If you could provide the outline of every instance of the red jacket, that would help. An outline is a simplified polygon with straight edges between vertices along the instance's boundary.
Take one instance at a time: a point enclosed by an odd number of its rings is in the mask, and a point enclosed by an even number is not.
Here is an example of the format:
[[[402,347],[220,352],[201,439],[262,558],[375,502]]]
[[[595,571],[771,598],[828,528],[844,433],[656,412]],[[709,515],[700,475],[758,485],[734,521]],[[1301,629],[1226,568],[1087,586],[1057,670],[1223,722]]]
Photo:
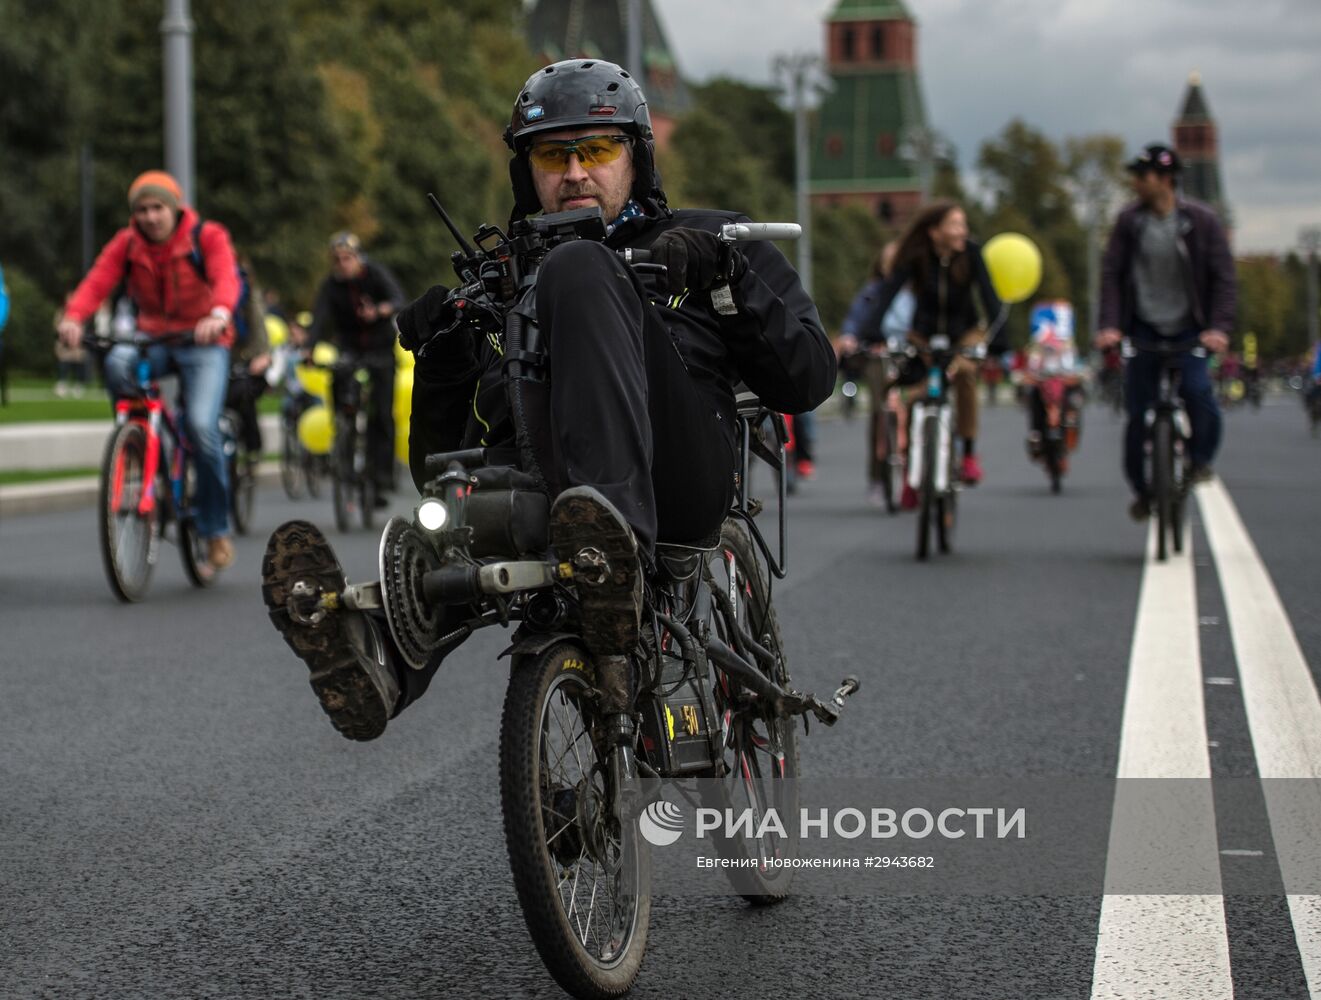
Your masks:
[[[140,331],[155,335],[192,329],[218,305],[234,313],[241,295],[235,255],[227,229],[218,223],[207,220],[198,232],[198,242],[207,277],[204,281],[192,262],[192,233],[199,220],[196,211],[184,206],[174,231],[165,244],[153,245],[131,222],[109,241],[66,305],[65,316],[81,323],[91,317],[104,299],[127,277],[127,290],[138,309],[137,324]],[[219,344],[231,347],[235,332],[231,323]]]

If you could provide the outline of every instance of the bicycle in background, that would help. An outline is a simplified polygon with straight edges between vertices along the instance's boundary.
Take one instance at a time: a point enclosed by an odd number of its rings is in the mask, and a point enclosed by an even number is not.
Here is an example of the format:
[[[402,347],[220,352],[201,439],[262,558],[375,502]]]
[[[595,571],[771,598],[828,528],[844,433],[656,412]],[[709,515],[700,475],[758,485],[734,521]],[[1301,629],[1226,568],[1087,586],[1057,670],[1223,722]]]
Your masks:
[[[171,407],[161,394],[158,382],[151,378],[147,348],[162,344],[182,346],[192,343],[192,331],[155,337],[140,333],[122,339],[96,338],[96,346],[106,350],[118,343],[130,343],[138,350],[137,373],[138,395],[115,401],[115,427],[107,441],[101,467],[98,504],[98,535],[103,564],[112,592],[124,603],[137,602],[145,596],[157,558],[160,539],[174,526],[174,541],[178,545],[186,575],[195,587],[209,587],[216,577],[207,560],[206,542],[197,534],[195,518],[195,451],[179,408]]]
[[[1179,394],[1181,376],[1180,355],[1190,352],[1198,357],[1206,357],[1206,350],[1196,342],[1178,343],[1129,340],[1126,344],[1126,358],[1139,351],[1156,353],[1162,358],[1156,400],[1145,416],[1148,475],[1157,521],[1157,560],[1166,561],[1170,547],[1176,553],[1182,553],[1186,502],[1190,484],[1187,472],[1188,443],[1191,436],[1191,425]]]
[[[960,487],[954,447],[954,402],[949,393],[949,365],[958,356],[980,361],[986,356],[984,343],[962,348],[952,347],[948,335],[934,335],[924,349],[908,347],[911,354],[922,358],[928,367],[925,396],[913,404],[910,422],[908,482],[918,495],[918,530],[916,556],[920,561],[928,558],[933,532],[940,553],[948,553],[951,549],[957,513],[957,497]]]

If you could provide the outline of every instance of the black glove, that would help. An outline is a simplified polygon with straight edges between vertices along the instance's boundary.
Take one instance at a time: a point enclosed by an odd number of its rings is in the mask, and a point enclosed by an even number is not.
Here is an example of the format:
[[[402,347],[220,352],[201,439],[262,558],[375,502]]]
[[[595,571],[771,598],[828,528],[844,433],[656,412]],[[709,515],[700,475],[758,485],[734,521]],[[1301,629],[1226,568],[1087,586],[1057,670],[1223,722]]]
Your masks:
[[[459,321],[459,311],[450,296],[450,290],[442,285],[435,285],[397,314],[396,322],[400,335],[400,344],[407,350],[415,354],[435,336],[453,329]]]
[[[650,248],[651,262],[667,266],[666,286],[671,295],[678,295],[685,290],[702,291],[741,277],[746,268],[746,263],[741,253],[712,233],[702,230],[680,227],[663,232]]]

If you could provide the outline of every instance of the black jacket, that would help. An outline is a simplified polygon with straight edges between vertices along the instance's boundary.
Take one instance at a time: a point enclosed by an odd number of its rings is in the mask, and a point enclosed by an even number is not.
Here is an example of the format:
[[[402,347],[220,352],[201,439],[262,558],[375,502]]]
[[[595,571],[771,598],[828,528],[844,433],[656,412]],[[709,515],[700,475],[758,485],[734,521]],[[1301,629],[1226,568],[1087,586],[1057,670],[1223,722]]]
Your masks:
[[[727,317],[716,314],[707,293],[694,293],[672,303],[653,277],[642,278],[652,303],[651,319],[663,326],[698,386],[732,428],[735,422],[734,387],[741,380],[769,407],[788,414],[812,410],[832,393],[835,380],[835,357],[815,307],[788,261],[772,243],[754,242],[739,245],[750,266],[733,289],[739,314]],[[460,448],[511,445],[514,437],[504,396],[500,356],[491,343],[465,335],[463,341],[429,355],[415,367],[410,439],[410,466],[419,489],[425,481],[423,466],[426,455]],[[652,216],[625,221],[605,242],[613,248],[647,248],[666,230],[680,226],[716,232],[723,223],[749,220],[737,213],[685,209],[665,217]]]
[[[954,341],[985,321],[992,335],[991,350],[1001,350],[1008,346],[1003,341],[1004,308],[994,289],[978,243],[969,239],[964,253],[968,255],[969,281],[962,283],[951,280],[948,265],[943,266],[933,253],[929,259],[925,280],[919,282],[911,269],[895,268],[882,285],[870,313],[858,326],[858,337],[864,344],[882,340],[881,323],[894,298],[903,287],[911,286],[917,301],[911,329],[927,339],[936,334],[947,335]],[[982,313],[978,312],[974,297],[974,286],[981,301]]]
[[[1237,285],[1235,267],[1224,230],[1213,209],[1200,202],[1180,198],[1177,202],[1179,244],[1183,275],[1195,322],[1200,330],[1217,329],[1229,334],[1235,323]],[[1147,212],[1136,201],[1121,211],[1113,228],[1102,263],[1100,304],[1098,329],[1115,328],[1131,334],[1135,317],[1136,290],[1133,269]]]
[[[363,272],[356,278],[344,280],[332,275],[325,279],[316,297],[310,334],[314,342],[328,341],[342,351],[359,354],[392,354],[396,333],[392,315],[366,325],[359,319],[357,310],[359,303],[366,301],[378,304],[389,301],[395,313],[403,308],[407,301],[394,275],[383,265],[366,259]]]

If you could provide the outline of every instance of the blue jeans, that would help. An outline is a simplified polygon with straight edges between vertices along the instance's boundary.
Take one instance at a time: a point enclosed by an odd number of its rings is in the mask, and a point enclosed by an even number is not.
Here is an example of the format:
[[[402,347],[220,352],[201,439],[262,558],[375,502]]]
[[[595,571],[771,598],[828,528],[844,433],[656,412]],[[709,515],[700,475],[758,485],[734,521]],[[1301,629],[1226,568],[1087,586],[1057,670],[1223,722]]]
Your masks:
[[[197,475],[196,524],[199,537],[208,538],[230,534],[228,476],[219,424],[229,376],[229,350],[220,346],[153,346],[147,352],[152,378],[159,378],[175,370],[180,375],[186,432],[195,450],[195,466]],[[114,398],[137,395],[137,348],[122,344],[114,347],[105,358],[105,384]]]
[[[1154,352],[1141,351],[1128,360],[1125,369],[1125,389],[1128,418],[1124,454],[1124,472],[1134,492],[1142,497],[1148,495],[1144,464],[1145,413],[1157,402],[1160,369],[1163,359]],[[1188,414],[1191,430],[1189,456],[1193,466],[1210,466],[1219,447],[1222,429],[1222,420],[1209,374],[1207,358],[1185,353],[1178,356],[1181,373],[1179,392]],[[1138,321],[1132,335],[1141,342],[1163,339],[1151,328]],[[1168,340],[1185,344],[1197,338],[1198,331],[1190,330]]]

